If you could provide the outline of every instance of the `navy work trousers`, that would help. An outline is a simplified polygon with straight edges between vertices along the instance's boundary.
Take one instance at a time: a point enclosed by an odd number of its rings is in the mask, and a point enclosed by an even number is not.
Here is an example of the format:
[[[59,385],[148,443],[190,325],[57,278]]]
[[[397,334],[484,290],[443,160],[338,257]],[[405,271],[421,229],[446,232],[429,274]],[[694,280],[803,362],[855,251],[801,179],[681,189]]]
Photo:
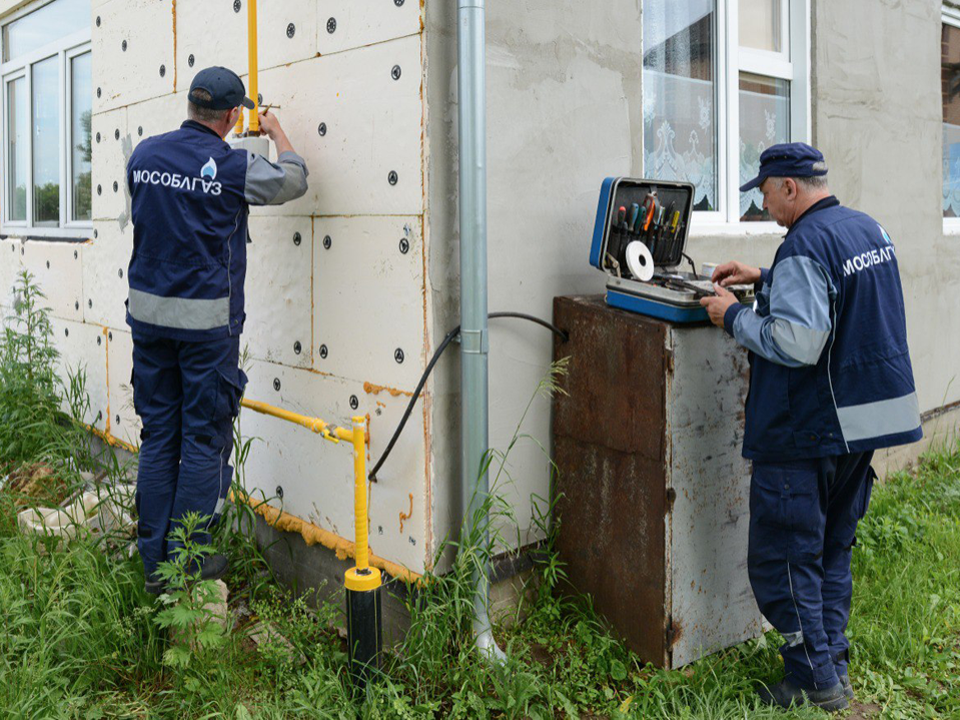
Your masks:
[[[148,577],[167,558],[175,545],[167,539],[179,520],[191,510],[210,518],[201,534],[193,539],[209,543],[208,529],[219,519],[232,479],[232,469],[229,462],[233,447],[233,420],[237,416],[246,377],[239,368],[239,337],[214,341],[190,342],[134,335],[132,387],[135,409],[142,421],[136,500],[138,515],[138,548]]]
[[[781,649],[788,680],[805,689],[826,689],[837,684],[839,672],[846,672],[849,644],[845,632],[849,618],[852,589],[851,558],[858,522],[866,512],[875,474],[871,466],[872,451],[811,460],[783,462],[754,462],[751,486],[748,568],[751,584],[761,612],[786,640]]]

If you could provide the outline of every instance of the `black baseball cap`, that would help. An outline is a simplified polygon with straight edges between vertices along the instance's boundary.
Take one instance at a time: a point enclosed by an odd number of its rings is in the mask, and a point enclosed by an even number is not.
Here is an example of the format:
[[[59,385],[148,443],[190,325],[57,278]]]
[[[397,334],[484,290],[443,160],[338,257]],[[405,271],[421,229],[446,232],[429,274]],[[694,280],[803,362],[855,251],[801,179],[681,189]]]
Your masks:
[[[824,163],[824,157],[820,151],[809,145],[797,142],[773,145],[762,153],[760,157],[760,166],[758,176],[740,187],[740,192],[746,192],[760,186],[767,177],[807,177],[822,176],[827,174],[827,169],[823,164],[815,170],[814,166],[818,163]]]
[[[220,66],[205,68],[197,73],[191,84],[188,96],[189,101],[201,107],[218,110],[232,109],[241,106],[252,110],[256,104],[246,96],[244,84],[238,75],[231,70]],[[196,90],[204,90],[211,96],[211,100],[203,100],[195,96]]]

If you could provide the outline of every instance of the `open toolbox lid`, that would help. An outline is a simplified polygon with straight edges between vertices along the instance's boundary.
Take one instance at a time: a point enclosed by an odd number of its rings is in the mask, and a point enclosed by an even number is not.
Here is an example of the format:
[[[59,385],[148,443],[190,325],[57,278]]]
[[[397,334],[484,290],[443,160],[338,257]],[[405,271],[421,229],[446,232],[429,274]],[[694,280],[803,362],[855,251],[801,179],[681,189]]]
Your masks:
[[[612,275],[628,279],[632,277],[626,262],[626,247],[630,242],[640,241],[648,248],[656,267],[675,267],[681,263],[686,246],[693,209],[694,187],[691,183],[615,177],[604,179],[601,190],[590,256],[590,264]]]

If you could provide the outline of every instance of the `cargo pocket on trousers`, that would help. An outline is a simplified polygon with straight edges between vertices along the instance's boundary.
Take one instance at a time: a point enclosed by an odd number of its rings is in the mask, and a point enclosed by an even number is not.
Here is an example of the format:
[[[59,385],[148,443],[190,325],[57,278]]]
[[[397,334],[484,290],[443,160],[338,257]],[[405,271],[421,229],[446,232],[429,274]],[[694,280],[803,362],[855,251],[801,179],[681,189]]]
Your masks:
[[[247,383],[247,377],[243,371],[238,369],[235,379],[228,377],[231,373],[218,370],[218,386],[217,397],[214,412],[214,419],[218,421],[235,419],[239,413],[240,405],[244,390]]]
[[[751,521],[763,526],[763,535],[767,544],[767,554],[786,555],[788,559],[798,562],[814,560],[822,553],[825,517],[821,507],[817,472],[815,468],[794,468],[770,464],[755,467],[751,491]]]

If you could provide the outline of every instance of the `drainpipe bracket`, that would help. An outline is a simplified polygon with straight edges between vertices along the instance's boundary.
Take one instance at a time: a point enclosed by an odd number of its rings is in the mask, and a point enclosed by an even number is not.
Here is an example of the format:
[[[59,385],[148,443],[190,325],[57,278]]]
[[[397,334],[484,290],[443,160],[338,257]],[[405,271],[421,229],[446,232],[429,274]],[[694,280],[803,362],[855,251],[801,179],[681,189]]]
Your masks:
[[[462,348],[462,352],[472,354],[487,354],[489,351],[489,335],[487,330],[461,330],[460,337]]]

